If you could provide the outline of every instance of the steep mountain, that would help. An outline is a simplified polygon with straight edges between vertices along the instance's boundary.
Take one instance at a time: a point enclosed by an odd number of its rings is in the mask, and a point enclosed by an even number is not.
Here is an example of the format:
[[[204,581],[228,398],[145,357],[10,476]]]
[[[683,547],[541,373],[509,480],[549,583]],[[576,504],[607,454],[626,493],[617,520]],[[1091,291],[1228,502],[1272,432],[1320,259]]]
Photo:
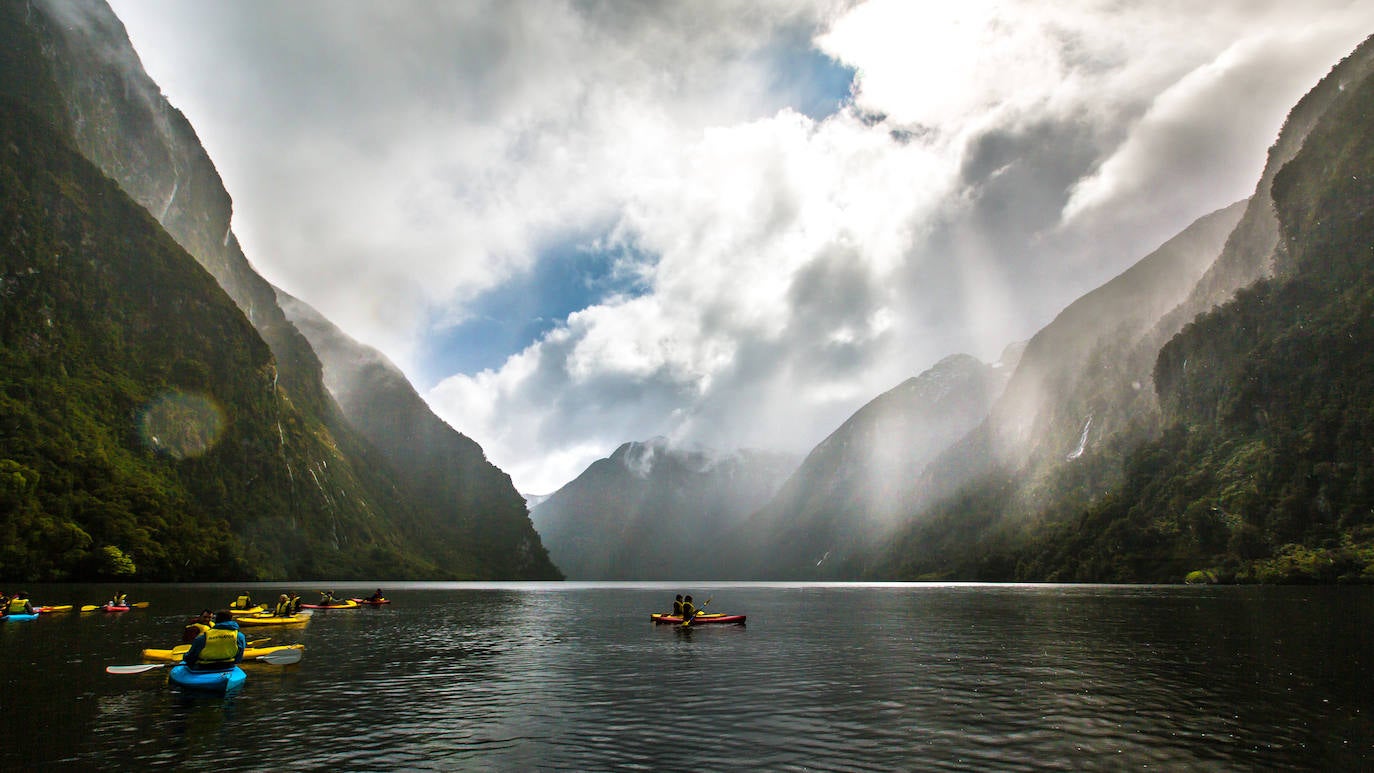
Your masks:
[[[320,424],[273,387],[277,369],[267,345],[216,283],[156,222],[25,103],[0,95],[0,436],[0,576],[10,579],[138,578],[172,580],[314,576],[444,576],[416,554],[406,538],[411,510],[394,496],[354,497],[374,481],[368,457],[346,455],[330,443]],[[373,508],[391,511],[391,521],[380,519]]]
[[[1030,340],[1009,383],[982,424],[927,468],[919,481],[929,504],[966,486],[977,488],[987,482],[1005,495],[996,507],[1007,513],[1032,512],[1042,505],[1049,486],[1071,486],[1077,496],[1090,500],[1118,480],[1122,451],[1158,434],[1158,410],[1149,375],[1158,349],[1172,333],[1162,322],[1187,297],[1216,258],[1247,204],[1241,202],[1202,218],[1118,276],[1073,303]],[[1014,486],[995,484],[1008,474],[1015,476]]]
[[[465,556],[476,558],[475,575],[490,579],[560,578],[532,524],[523,497],[517,493],[509,476],[487,461],[480,446],[439,419],[417,393],[401,371],[381,353],[352,339],[305,303],[277,289],[277,297],[288,318],[304,334],[323,363],[324,382],[350,423],[390,461],[405,492],[429,510],[443,515],[430,523],[432,541],[460,560]]]
[[[987,365],[968,355],[954,355],[869,402],[816,447],[771,501],[731,535],[713,559],[716,571],[726,576],[757,578],[826,579],[854,577],[863,556],[872,550],[896,523],[894,516],[909,509],[922,495],[911,484],[928,462],[979,423],[1002,390],[1020,355],[1020,347],[1010,347],[997,365]]]
[[[596,462],[533,509],[532,517],[555,563],[572,579],[696,579],[710,576],[711,555],[723,548],[722,541],[741,520],[769,500],[796,465],[795,457],[747,450],[724,455],[700,448],[677,448],[661,437],[649,441],[625,443],[609,457]]]
[[[213,166],[185,118],[170,106],[142,69],[120,22],[103,2],[83,1],[0,4],[0,96],[34,116],[31,122],[52,127],[112,179],[215,279],[270,349],[268,386],[285,418],[276,435],[292,462],[281,466],[287,485],[276,493],[287,504],[234,513],[203,503],[235,527],[233,536],[246,546],[248,570],[266,577],[334,575],[557,578],[508,478],[487,464],[479,448],[413,404],[414,392],[402,379],[370,378],[378,394],[351,400],[352,408],[372,398],[418,442],[434,441],[435,448],[427,453],[398,442],[377,444],[352,424],[325,387],[322,364],[308,341],[282,311],[272,287],[253,271],[230,231],[231,203]],[[161,525],[153,522],[147,530],[160,533]]]
[[[1363,353],[1369,344],[1365,301],[1371,242],[1368,150],[1370,69],[1374,69],[1374,43],[1367,41],[1304,98],[1286,124],[1255,195],[1217,260],[1184,301],[1137,344],[1092,361],[1114,367],[1156,350],[1151,381],[1160,398],[1149,410],[1135,413],[1146,432],[1103,433],[1094,449],[1084,426],[1081,443],[1058,465],[1033,466],[1033,444],[1016,446],[1024,454],[976,480],[913,522],[874,573],[882,576],[1108,580],[1179,580],[1190,569],[1213,565],[1214,573],[1273,580],[1305,575],[1294,567],[1326,550],[1348,550],[1321,579],[1362,571],[1368,501],[1363,499],[1367,474],[1358,457],[1373,364]],[[1228,284],[1270,274],[1185,326],[1189,312],[1224,294]],[[1166,331],[1173,339],[1155,347]]]

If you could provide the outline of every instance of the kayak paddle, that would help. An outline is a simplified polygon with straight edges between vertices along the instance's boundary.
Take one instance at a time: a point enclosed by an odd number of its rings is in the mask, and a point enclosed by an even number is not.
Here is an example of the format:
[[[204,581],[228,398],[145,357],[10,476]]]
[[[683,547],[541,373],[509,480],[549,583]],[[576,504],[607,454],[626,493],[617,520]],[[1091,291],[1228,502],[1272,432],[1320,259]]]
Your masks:
[[[713,596],[709,598],[702,604],[701,608],[694,610],[694,614],[692,618],[684,618],[680,625],[685,626],[689,626],[692,620],[696,615],[701,613],[709,604],[713,600]]]
[[[299,649],[291,649],[274,652],[248,659],[276,665],[287,665],[300,662],[303,656],[303,651]],[[174,663],[155,663],[125,666],[107,666],[106,672],[112,674],[137,674],[161,668],[178,665]]]
[[[289,649],[287,650],[281,650],[247,659],[275,665],[287,665],[300,662],[303,657],[303,649]]]
[[[80,611],[85,612],[93,611],[104,608],[104,605],[84,605],[80,607]],[[150,606],[150,602],[143,601],[145,602],[138,602],[128,605],[130,608],[147,608]]]

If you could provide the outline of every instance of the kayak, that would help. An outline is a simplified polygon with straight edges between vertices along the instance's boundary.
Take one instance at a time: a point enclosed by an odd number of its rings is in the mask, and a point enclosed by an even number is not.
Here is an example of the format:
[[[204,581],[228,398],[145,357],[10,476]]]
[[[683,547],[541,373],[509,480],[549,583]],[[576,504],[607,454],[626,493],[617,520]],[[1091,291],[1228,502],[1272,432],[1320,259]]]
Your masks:
[[[179,645],[171,649],[144,649],[141,654],[143,660],[178,663],[182,661],[185,652],[189,649],[190,645]],[[275,652],[297,649],[304,650],[304,644],[293,644],[258,648],[250,647],[245,649],[244,654],[245,661]]]
[[[214,671],[194,671],[184,665],[176,665],[169,673],[169,677],[172,682],[186,689],[219,692],[223,693],[241,686],[246,679],[246,673],[240,668],[236,666],[230,669]]]
[[[73,610],[73,605],[67,604],[69,605],[47,606],[34,607],[35,612],[42,614],[47,613],[64,612]]]
[[[118,606],[107,604],[100,606],[100,610],[107,613],[124,612],[128,611],[133,607],[129,606]]]
[[[310,604],[301,604],[301,607],[307,609],[354,609],[360,606],[357,601],[351,599],[349,600],[330,605]]]
[[[247,616],[238,618],[234,621],[241,627],[270,626],[303,625],[309,622],[311,615],[304,613],[298,613],[288,617],[265,616],[261,617]]]
[[[263,605],[257,605],[247,608],[238,608],[230,607],[229,610],[233,616],[249,615],[254,614],[260,614],[267,611]]]
[[[710,624],[745,624],[746,615],[740,615],[720,613],[700,613],[692,620],[691,625]],[[684,621],[681,616],[676,616],[659,613],[651,613],[651,619],[657,624],[680,624]]]
[[[378,600],[361,598],[353,598],[352,601],[359,604],[375,606],[379,606],[392,603],[389,599],[383,598]]]
[[[38,614],[13,613],[0,616],[0,621],[5,621],[5,620],[17,622],[28,621],[33,620],[38,618]]]

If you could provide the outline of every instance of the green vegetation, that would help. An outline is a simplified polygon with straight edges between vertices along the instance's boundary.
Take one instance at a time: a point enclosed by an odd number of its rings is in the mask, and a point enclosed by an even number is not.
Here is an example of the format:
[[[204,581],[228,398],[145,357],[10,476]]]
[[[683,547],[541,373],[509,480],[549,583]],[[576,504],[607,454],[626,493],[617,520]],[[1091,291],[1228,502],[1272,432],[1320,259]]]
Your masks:
[[[275,364],[267,346],[218,284],[141,209],[26,106],[6,99],[0,105],[0,484],[4,528],[0,535],[0,578],[31,580],[114,579],[191,580],[304,577],[470,577],[476,562],[436,565],[424,556],[444,556],[442,549],[422,549],[429,532],[399,493],[386,464],[356,440],[341,438],[293,406],[290,395],[274,384]]]
[[[136,59],[113,13],[94,5],[90,11],[107,22],[76,28],[53,20],[44,7],[0,3],[0,580],[177,580],[331,578],[558,578],[508,477],[487,463],[474,443],[465,450],[485,467],[469,475],[470,459],[440,459],[419,474],[441,485],[420,486],[402,456],[368,442],[325,390],[316,353],[277,307],[272,289],[223,235],[229,215],[228,195],[190,127],[139,73],[120,69]],[[166,230],[131,197],[155,194],[183,172],[187,185]]]
[[[1248,287],[1229,303],[1197,318],[1160,350],[1153,373],[1165,427],[1158,437],[1128,449],[1107,449],[1061,467],[1043,486],[1045,504],[1027,519],[1003,517],[1018,507],[1014,492],[1025,483],[1012,474],[987,477],[908,527],[872,574],[908,578],[1137,582],[1368,582],[1374,579],[1374,334],[1374,146],[1368,116],[1374,115],[1374,77],[1347,86],[1309,135],[1301,151],[1276,176],[1272,187],[1281,233],[1276,276]],[[1097,497],[1083,480],[1118,480]]]

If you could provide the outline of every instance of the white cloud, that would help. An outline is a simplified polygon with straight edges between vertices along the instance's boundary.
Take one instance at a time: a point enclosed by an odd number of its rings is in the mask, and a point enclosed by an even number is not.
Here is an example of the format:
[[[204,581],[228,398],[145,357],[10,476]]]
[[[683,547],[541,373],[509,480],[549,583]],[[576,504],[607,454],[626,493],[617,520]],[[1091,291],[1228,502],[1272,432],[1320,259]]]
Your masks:
[[[426,396],[439,414],[475,439],[524,491],[549,492],[625,441],[663,435],[724,448],[745,444],[805,451],[865,401],[956,350],[993,359],[1007,342],[1027,336],[1071,300],[1143,255],[1193,218],[1249,193],[1275,131],[1291,103],[1374,25],[1374,12],[1354,3],[1192,2],[903,2],[537,3],[233,4],[114,0],[151,74],[196,126],[236,200],[235,231],[263,274],[414,374],[430,324],[461,321],[470,300],[527,268],[549,242],[600,229],[599,246],[622,253],[647,290],[640,296],[602,299],[493,371],[447,377]],[[823,52],[859,70],[853,107],[818,122],[791,110],[777,86],[778,41],[809,36]]]

